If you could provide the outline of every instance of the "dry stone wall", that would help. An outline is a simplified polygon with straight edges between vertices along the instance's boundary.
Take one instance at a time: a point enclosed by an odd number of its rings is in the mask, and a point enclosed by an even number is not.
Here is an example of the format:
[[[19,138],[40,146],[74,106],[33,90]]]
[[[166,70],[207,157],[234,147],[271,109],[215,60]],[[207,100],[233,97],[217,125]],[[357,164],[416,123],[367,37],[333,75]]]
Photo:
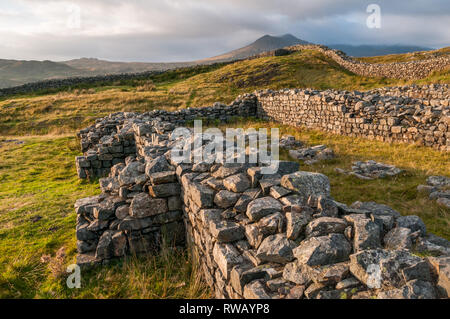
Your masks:
[[[356,202],[349,206],[334,200],[330,194],[330,182],[324,174],[299,171],[298,163],[281,161],[276,174],[262,174],[262,163],[179,163],[172,161],[171,150],[176,143],[195,145],[192,136],[184,140],[172,138],[173,122],[153,121],[133,125],[128,133],[133,133],[138,153],[113,166],[108,177],[100,179],[101,195],[79,200],[75,204],[77,214],[78,264],[82,266],[105,263],[128,254],[154,253],[164,246],[174,247],[186,244],[200,268],[200,273],[217,298],[296,298],[320,299],[361,298],[448,298],[449,291],[450,242],[428,233],[424,224],[418,216],[402,216],[390,207],[370,202]],[[419,258],[416,252],[439,257]],[[206,140],[201,147],[209,146]],[[253,151],[248,148],[247,157]]]
[[[442,71],[447,70],[450,66],[450,56],[438,56],[433,58],[422,60],[383,64],[377,64],[367,63],[352,59],[343,52],[339,50],[332,49],[322,45],[297,45],[289,47],[285,48],[292,51],[292,52],[306,49],[317,50],[329,57],[346,69],[356,74],[367,77],[380,77],[402,79],[417,79],[426,77],[435,71]]]
[[[136,142],[142,146],[146,142],[138,137],[158,132],[158,123],[167,122],[173,127],[183,125],[196,119],[225,122],[236,117],[256,116],[256,106],[255,97],[249,93],[238,98],[229,105],[217,103],[209,107],[184,109],[173,112],[158,110],[140,114],[125,112],[114,113],[97,120],[95,124],[80,131],[77,135],[80,140],[82,150],[84,155],[76,158],[76,165],[78,176],[83,179],[108,175],[110,167],[120,162],[124,162],[126,157],[137,154]],[[145,149],[140,148],[140,151],[144,157]]]
[[[357,92],[328,90],[324,91],[297,89],[287,89],[279,91],[266,90],[255,92],[257,103],[257,117],[299,127],[300,126],[327,131],[338,134],[365,138],[389,142],[396,142],[415,143],[432,147],[445,151],[450,150],[450,121],[449,90],[448,85],[432,85],[434,86],[387,88],[364,92]],[[421,96],[419,98],[409,96]]]

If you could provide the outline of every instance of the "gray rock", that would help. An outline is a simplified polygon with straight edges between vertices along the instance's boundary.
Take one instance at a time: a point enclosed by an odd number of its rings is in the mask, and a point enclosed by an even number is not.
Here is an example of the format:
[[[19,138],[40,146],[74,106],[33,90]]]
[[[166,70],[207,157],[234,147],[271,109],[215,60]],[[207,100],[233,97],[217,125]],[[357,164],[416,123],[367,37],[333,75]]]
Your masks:
[[[226,190],[221,190],[215,195],[214,202],[216,205],[222,208],[228,208],[234,206],[241,196],[240,194],[236,193]]]
[[[94,240],[95,241],[85,241],[77,240],[77,251],[82,254],[95,251],[97,246],[98,241]]]
[[[139,162],[135,161],[128,164],[120,173],[118,177],[118,179],[120,186],[129,185],[136,183],[136,179],[141,175],[143,174],[142,169],[143,165]]]
[[[175,196],[180,194],[181,192],[181,185],[177,183],[167,183],[165,184],[153,185],[149,187],[149,192],[152,197],[158,198]]]
[[[83,225],[77,225],[76,232],[76,236],[78,240],[83,241],[93,240],[98,238],[98,237],[95,232],[90,231],[88,228],[89,224],[85,224]]]
[[[295,246],[295,243],[289,240],[282,234],[278,234],[276,235],[272,235],[265,238],[259,247],[257,253],[256,257],[263,261],[279,263],[284,264],[289,262],[293,260],[292,250]]]
[[[317,196],[323,195],[330,196],[330,184],[328,179],[325,175],[318,173],[306,172],[301,171],[287,175],[284,175],[281,180],[281,185],[286,188],[295,191],[306,200],[312,195]]]
[[[168,171],[170,167],[168,162],[167,161],[165,156],[159,156],[146,164],[145,169],[145,174],[150,177],[153,173]]]
[[[125,202],[124,200],[118,197],[108,197],[94,208],[93,214],[96,219],[105,220],[110,219],[115,213],[116,208],[124,204]]]
[[[373,250],[363,250],[350,256],[350,272],[360,281],[370,288],[393,287],[399,288],[406,284],[402,271],[404,269],[415,266],[424,261],[420,258],[415,256],[404,250],[393,250],[375,249]],[[418,279],[426,277],[426,274],[420,273]],[[412,280],[411,276],[415,273],[411,271],[408,276],[408,279]],[[426,271],[422,266],[421,270]]]
[[[294,240],[298,238],[303,232],[305,227],[312,219],[312,210],[307,207],[303,207],[297,212],[292,211],[286,213],[286,219],[287,225],[286,234],[288,239]]]
[[[441,197],[442,198],[438,198],[436,202],[439,205],[446,208],[450,208],[450,199]]]
[[[366,249],[372,249],[381,247],[381,230],[379,225],[369,219],[362,218],[354,221],[353,226],[354,232],[353,245],[354,251],[358,251]]]
[[[253,200],[257,198],[261,195],[261,191],[262,190],[253,188],[246,191],[245,191],[236,203],[234,207],[234,209],[238,212],[245,213],[247,209],[249,203]]]
[[[260,245],[264,237],[262,233],[258,227],[254,224],[247,224],[249,225],[245,225],[245,235],[250,245],[257,249]]]
[[[294,255],[300,263],[306,264],[310,266],[314,266],[331,264],[348,260],[349,255],[351,251],[351,246],[342,234],[331,234],[327,236],[313,237],[301,242],[299,246],[293,250]]]
[[[225,221],[210,221],[210,230],[212,235],[220,242],[231,242],[239,240],[245,237],[244,228],[238,224],[233,222]]]
[[[273,198],[278,199],[282,197],[291,193],[291,191],[283,187],[279,186],[274,186],[270,188],[270,196],[275,197]]]
[[[433,270],[433,272],[437,277],[437,284],[436,286],[440,296],[443,298],[450,298],[450,256],[443,257],[428,257],[427,260]]]
[[[135,218],[131,216],[128,216],[119,222],[117,229],[120,230],[129,231],[140,230],[149,227],[153,224],[153,221],[151,217],[143,218]]]
[[[159,214],[164,213],[168,211],[167,202],[165,199],[153,198],[148,195],[149,194],[144,193],[140,193],[134,197],[131,203],[129,213],[131,217],[138,218],[142,218]]]
[[[450,178],[443,176],[430,176],[426,179],[428,185],[437,187],[450,186]]]
[[[277,212],[276,213],[268,215],[262,218],[258,221],[257,226],[261,232],[264,236],[271,235],[277,233],[281,233],[283,230],[285,223],[285,219],[284,217],[281,213]]]
[[[182,206],[182,204],[181,200],[179,196],[172,196],[168,198],[167,201],[169,211],[180,210],[181,210]]]
[[[242,173],[234,175],[228,177],[223,180],[223,183],[226,189],[233,192],[238,193],[244,192],[246,190],[251,186],[250,182],[246,175]]]
[[[238,293],[242,295],[245,285],[255,280],[259,279],[263,279],[268,277],[268,271],[270,271],[270,265],[264,265],[253,267],[249,264],[244,264],[235,266],[232,270],[230,276],[230,282],[233,287]]]
[[[424,223],[419,216],[411,215],[409,216],[402,216],[397,219],[397,227],[409,228],[413,232],[419,231],[422,237],[426,235],[426,227]]]
[[[252,282],[248,284],[244,287],[244,298],[247,299],[271,299],[271,298],[267,293],[264,288],[264,284],[260,281],[257,280]]]
[[[326,196],[319,196],[318,198],[317,207],[319,211],[322,216],[331,217],[338,217],[339,213],[339,209],[334,200]]]
[[[360,210],[364,212],[371,213],[375,215],[390,215],[396,218],[401,216],[399,212],[398,212],[386,205],[382,204],[378,204],[374,202],[363,202],[357,201],[352,204],[351,207],[352,208]]]
[[[155,185],[161,184],[170,183],[176,182],[176,172],[174,171],[162,171],[164,172],[159,172],[153,173],[149,175],[150,179],[150,182]]]
[[[298,261],[293,261],[295,262],[288,263],[285,267],[283,271],[283,275],[282,275],[285,280],[295,283],[295,284],[307,286],[312,282],[312,278],[309,266],[296,262]]]
[[[119,207],[118,207],[115,212],[115,216],[119,219],[121,220],[129,216],[129,212],[130,208],[129,205],[123,205]]]
[[[251,221],[256,221],[265,216],[269,214],[282,211],[282,204],[275,199],[271,197],[264,197],[262,198],[258,198],[252,201],[248,205],[246,214]]]
[[[115,257],[119,257],[124,256],[127,252],[127,239],[125,234],[121,231],[118,231],[113,233],[111,238],[113,247],[113,254]]]
[[[207,186],[196,183],[190,183],[189,186],[188,190],[190,194],[192,199],[197,206],[201,208],[206,208],[213,207],[214,201],[214,190]]]
[[[336,289],[340,290],[352,288],[357,287],[361,285],[360,281],[358,280],[354,277],[352,277],[344,279],[336,284]]]
[[[384,240],[385,248],[390,249],[409,249],[412,247],[414,238],[418,236],[412,236],[412,232],[409,228],[398,227],[394,228],[385,235]]]
[[[213,257],[218,266],[222,273],[224,278],[228,279],[231,271],[234,266],[243,262],[243,259],[239,252],[236,249],[236,248],[229,244],[215,243],[213,250]]]
[[[100,238],[97,247],[95,257],[98,259],[108,259],[114,256],[113,247],[112,236],[114,232],[110,230],[104,231]]]
[[[316,237],[323,236],[327,235],[331,233],[343,233],[346,227],[347,227],[347,223],[343,219],[330,217],[321,217],[314,220],[307,225],[306,230],[306,237]]]
[[[404,287],[400,288],[383,291],[379,292],[377,296],[378,299],[436,299],[436,294],[435,289],[431,283],[426,281],[417,280],[413,280],[408,282]]]

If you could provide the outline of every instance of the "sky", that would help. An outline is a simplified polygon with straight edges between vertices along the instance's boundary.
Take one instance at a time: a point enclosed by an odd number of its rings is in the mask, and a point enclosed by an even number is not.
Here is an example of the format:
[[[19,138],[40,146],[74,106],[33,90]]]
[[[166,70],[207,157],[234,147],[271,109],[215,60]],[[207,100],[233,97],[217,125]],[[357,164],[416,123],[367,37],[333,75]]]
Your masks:
[[[0,0],[0,59],[52,60],[59,61],[83,57],[93,57],[115,61],[167,62],[196,60],[221,54],[246,45],[266,34],[279,35],[290,33],[306,41],[323,44],[396,44],[424,46],[438,48],[450,45],[450,0],[382,0],[378,1],[350,0],[138,0]],[[368,5],[376,5],[378,9],[367,12]]]

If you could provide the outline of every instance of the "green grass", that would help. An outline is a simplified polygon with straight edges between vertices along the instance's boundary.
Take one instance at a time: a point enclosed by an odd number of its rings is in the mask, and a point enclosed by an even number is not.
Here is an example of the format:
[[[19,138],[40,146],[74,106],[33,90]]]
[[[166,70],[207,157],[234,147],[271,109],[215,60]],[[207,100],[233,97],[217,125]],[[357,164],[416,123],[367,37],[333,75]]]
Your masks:
[[[129,258],[110,266],[95,269],[82,274],[82,289],[67,289],[65,283],[65,267],[75,261],[76,247],[75,228],[76,216],[73,206],[75,200],[99,193],[98,181],[91,183],[77,179],[73,158],[79,154],[77,141],[72,137],[53,137],[16,138],[25,144],[0,143],[0,298],[29,298],[44,297],[59,298],[72,297],[95,298],[170,298],[193,297],[198,298],[208,296],[207,292],[199,282],[191,278],[194,273],[186,253],[166,252],[160,256],[152,257]],[[39,260],[44,255],[54,255],[61,247],[65,247],[65,256],[61,261],[55,260],[49,266]]]

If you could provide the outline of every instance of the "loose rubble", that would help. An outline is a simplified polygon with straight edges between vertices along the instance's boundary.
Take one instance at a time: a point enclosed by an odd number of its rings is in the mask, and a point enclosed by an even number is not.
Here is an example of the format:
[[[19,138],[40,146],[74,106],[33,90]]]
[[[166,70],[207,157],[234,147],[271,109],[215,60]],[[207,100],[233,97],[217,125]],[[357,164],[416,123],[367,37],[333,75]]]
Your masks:
[[[443,176],[431,176],[427,178],[427,185],[419,185],[417,188],[418,192],[428,194],[430,200],[435,200],[437,204],[446,208],[450,208],[450,178]]]
[[[352,167],[352,171],[346,172],[345,170],[338,168],[336,170],[337,172],[349,175],[352,175],[365,180],[369,180],[381,178],[390,177],[400,174],[403,171],[393,165],[391,165],[380,163],[375,162],[377,161],[370,160],[365,162],[358,161],[353,163]]]

